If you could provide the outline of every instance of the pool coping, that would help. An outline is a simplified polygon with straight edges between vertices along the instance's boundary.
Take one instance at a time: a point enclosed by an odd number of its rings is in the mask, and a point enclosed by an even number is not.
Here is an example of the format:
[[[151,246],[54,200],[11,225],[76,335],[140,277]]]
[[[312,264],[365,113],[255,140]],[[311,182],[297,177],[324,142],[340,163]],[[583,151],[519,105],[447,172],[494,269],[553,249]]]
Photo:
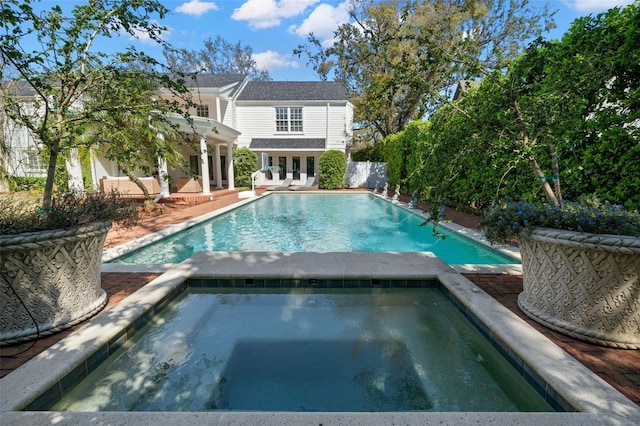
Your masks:
[[[0,380],[1,424],[33,425],[57,422],[83,424],[88,417],[95,423],[143,422],[147,424],[191,424],[195,421],[211,424],[322,424],[329,422],[340,424],[355,424],[388,423],[421,424],[436,422],[512,424],[516,422],[523,424],[629,424],[640,419],[639,407],[516,315],[482,291],[458,272],[429,253],[314,253],[225,252],[198,253],[163,274],[124,300]],[[97,362],[121,346],[126,338],[140,327],[140,321],[165,305],[175,293],[185,287],[188,279],[210,278],[241,279],[253,276],[300,280],[322,278],[338,280],[404,279],[408,281],[436,279],[461,305],[469,318],[476,321],[481,331],[511,353],[513,359],[522,361],[523,374],[534,385],[566,402],[578,412],[572,413],[375,413],[375,419],[368,413],[266,413],[221,412],[199,413],[84,413],[16,411],[28,406],[46,391],[56,387],[63,387],[83,372],[89,362]]]

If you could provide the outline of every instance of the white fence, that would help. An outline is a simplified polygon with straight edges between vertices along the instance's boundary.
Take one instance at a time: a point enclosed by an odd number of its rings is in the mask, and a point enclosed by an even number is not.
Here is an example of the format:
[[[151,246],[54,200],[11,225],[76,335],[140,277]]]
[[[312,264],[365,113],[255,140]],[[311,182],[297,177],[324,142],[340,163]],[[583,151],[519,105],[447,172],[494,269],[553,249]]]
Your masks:
[[[363,187],[368,188],[381,188],[388,182],[387,171],[387,164],[383,162],[358,162],[348,161],[346,181],[348,187],[353,188]]]

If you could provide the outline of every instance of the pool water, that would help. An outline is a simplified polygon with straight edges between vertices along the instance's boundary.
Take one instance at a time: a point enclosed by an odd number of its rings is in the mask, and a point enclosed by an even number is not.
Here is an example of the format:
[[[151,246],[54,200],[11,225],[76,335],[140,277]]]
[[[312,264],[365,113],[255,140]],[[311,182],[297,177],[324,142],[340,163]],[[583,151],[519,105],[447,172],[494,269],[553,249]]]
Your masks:
[[[250,289],[188,288],[177,297],[121,348],[53,407],[54,411],[203,411],[226,410],[251,411],[330,411],[357,412],[380,411],[554,411],[437,288],[405,289]]]
[[[432,252],[448,264],[510,264],[518,262],[452,232],[441,230],[445,235],[444,239],[433,235],[432,226],[421,226],[425,220],[417,215],[370,194],[272,194],[240,207],[116,259],[112,262],[146,264],[180,263],[198,251],[350,252]]]

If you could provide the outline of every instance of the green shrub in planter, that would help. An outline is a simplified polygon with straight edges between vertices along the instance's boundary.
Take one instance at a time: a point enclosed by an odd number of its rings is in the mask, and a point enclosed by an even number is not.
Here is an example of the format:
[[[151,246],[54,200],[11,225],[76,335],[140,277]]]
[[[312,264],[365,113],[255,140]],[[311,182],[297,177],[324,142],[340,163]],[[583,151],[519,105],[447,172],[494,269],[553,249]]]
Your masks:
[[[52,208],[42,209],[38,204],[41,200],[41,193],[22,193],[5,196],[0,198],[0,235],[11,235],[30,232],[61,229],[88,224],[99,221],[108,220],[127,226],[135,224],[138,219],[138,209],[134,201],[122,197],[116,192],[109,193],[89,192],[83,195],[67,194],[53,199]]]
[[[522,233],[529,233],[537,227],[542,227],[597,234],[608,234],[634,236],[640,236],[640,212],[627,210],[620,206],[608,203],[601,203],[596,199],[589,200],[584,198],[577,202],[563,202],[562,206],[555,206],[550,203],[517,201],[494,206],[486,211],[480,224],[487,238],[493,242],[502,242],[515,239]]]

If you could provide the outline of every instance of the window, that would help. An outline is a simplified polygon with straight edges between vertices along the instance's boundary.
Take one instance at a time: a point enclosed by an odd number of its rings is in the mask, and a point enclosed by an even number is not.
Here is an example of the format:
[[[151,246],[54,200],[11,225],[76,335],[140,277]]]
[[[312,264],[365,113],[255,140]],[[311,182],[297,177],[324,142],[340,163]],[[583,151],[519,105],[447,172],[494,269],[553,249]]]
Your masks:
[[[196,106],[196,115],[199,117],[209,117],[209,109],[208,105],[201,104]]]
[[[293,157],[292,159],[293,179],[299,180],[300,178],[300,157]]]
[[[315,161],[315,157],[307,157],[306,159],[306,163],[307,177],[314,177],[315,175],[315,164],[314,166]]]
[[[268,180],[273,180],[273,174],[270,169],[266,172],[266,176]],[[274,157],[270,156],[268,158],[268,164],[269,166],[273,166],[273,158]]]
[[[33,150],[35,151],[24,151],[24,164],[27,170],[31,172],[41,172],[46,170],[45,166],[40,156],[40,152]]]
[[[190,171],[191,175],[200,176],[202,175],[201,170],[201,166],[202,162],[200,156],[194,155],[189,155]],[[212,182],[214,179],[213,158],[211,154],[206,157],[208,158],[209,172],[209,178]]]
[[[190,167],[190,173],[193,175],[200,175],[200,160],[199,156],[194,155],[190,155],[189,157]]]
[[[286,171],[286,166],[287,162],[286,161],[286,157],[279,157],[279,179],[283,180],[286,179],[287,172]]]
[[[276,107],[276,132],[302,132],[303,128],[302,107]]]

